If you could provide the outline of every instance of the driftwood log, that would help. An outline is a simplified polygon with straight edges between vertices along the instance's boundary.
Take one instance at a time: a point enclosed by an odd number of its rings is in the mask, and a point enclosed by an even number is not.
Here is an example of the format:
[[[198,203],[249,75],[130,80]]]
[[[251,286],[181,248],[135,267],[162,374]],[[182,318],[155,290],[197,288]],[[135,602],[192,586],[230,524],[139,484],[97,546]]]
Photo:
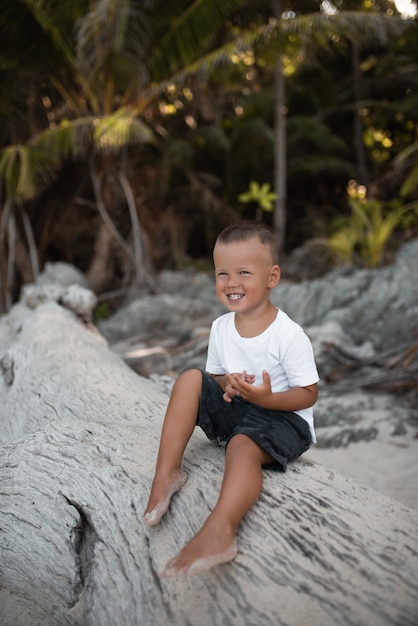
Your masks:
[[[417,394],[418,386],[418,339],[411,340],[387,351],[366,359],[360,359],[344,348],[332,342],[323,342],[324,347],[340,365],[325,373],[324,378],[328,383],[335,383],[335,388],[342,391],[355,388],[376,389],[394,392],[406,392],[411,391]]]
[[[286,474],[266,471],[263,493],[240,527],[238,538],[239,552],[236,561],[192,578],[160,579],[156,573],[198,529],[215,503],[222,475],[224,452],[196,431],[185,454],[186,486],[173,498],[170,510],[156,529],[146,529],[141,521],[154,469],[160,427],[168,398],[151,382],[135,374],[109,348],[98,332],[57,302],[45,302],[32,309],[21,307],[8,322],[12,335],[0,334],[0,623],[4,626],[164,626],[168,625],[298,626],[305,623],[315,626],[416,626],[418,611],[418,513],[332,470],[301,460],[293,464]]]

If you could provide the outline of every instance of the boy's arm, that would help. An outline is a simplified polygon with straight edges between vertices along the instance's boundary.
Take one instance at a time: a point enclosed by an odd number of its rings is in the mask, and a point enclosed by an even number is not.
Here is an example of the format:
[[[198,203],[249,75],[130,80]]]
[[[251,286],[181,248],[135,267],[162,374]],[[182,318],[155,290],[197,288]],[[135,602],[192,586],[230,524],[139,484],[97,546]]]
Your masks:
[[[223,390],[225,390],[226,385],[228,384],[228,380],[227,379],[226,374],[210,374],[210,375],[218,384],[221,388]]]
[[[316,383],[305,387],[295,387],[283,392],[272,392],[271,387],[270,377],[267,371],[263,371],[263,383],[260,385],[252,385],[239,378],[240,375],[234,374],[227,374],[226,377],[230,383],[245,400],[268,409],[286,411],[295,411],[311,407],[315,404],[318,396],[318,387]]]

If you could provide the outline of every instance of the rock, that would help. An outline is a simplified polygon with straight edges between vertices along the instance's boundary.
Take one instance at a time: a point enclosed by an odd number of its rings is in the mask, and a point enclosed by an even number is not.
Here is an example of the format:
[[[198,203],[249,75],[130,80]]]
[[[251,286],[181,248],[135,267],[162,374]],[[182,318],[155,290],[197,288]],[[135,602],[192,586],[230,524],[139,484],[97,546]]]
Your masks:
[[[214,300],[209,306],[207,302],[192,301],[179,294],[159,294],[143,297],[134,301],[122,308],[109,318],[98,323],[98,328],[111,344],[119,341],[133,338],[137,341],[163,339],[167,337],[176,338],[178,342],[190,339],[191,331],[195,325],[210,324],[213,319],[214,310],[219,310]]]
[[[62,272],[58,272],[56,279],[50,263],[45,274],[41,274],[38,279],[34,284],[25,285],[22,290],[21,301],[23,305],[31,308],[35,308],[44,302],[55,301],[77,314],[82,319],[86,322],[90,322],[92,319],[93,312],[97,304],[97,299],[94,293],[87,287],[76,282],[70,283],[48,282],[47,278],[51,275],[51,280],[59,280]],[[82,282],[77,273],[72,277],[69,267],[65,267],[65,274],[64,278],[68,281],[73,278]]]
[[[291,283],[284,277],[272,294],[272,301],[284,310],[296,321],[301,324],[314,341],[316,336],[320,337],[316,343],[318,357],[325,370],[334,363],[320,346],[321,341],[333,341],[337,337],[360,355],[369,355],[374,351],[386,350],[408,341],[418,333],[418,283],[414,269],[418,264],[418,239],[403,246],[392,265],[376,269],[359,269],[345,266],[336,268],[323,277],[299,283]],[[196,326],[210,325],[214,318],[225,312],[217,300],[212,278],[206,274],[195,274],[188,272],[163,272],[158,280],[161,293],[140,298],[131,302],[109,318],[99,323],[99,329],[111,344],[131,338],[149,341],[163,340],[169,337],[176,339],[178,346],[187,341]]]
[[[327,389],[321,389],[321,393],[315,408],[315,424],[320,432],[320,437],[326,440],[325,429],[331,427],[343,428],[349,425],[365,429],[376,428],[388,435],[396,429],[401,423],[410,433],[412,438],[415,434],[416,428],[411,419],[415,412],[408,403],[398,399],[396,413],[393,409],[394,403],[393,395],[388,393],[372,393],[362,390],[356,390],[350,393],[341,393],[337,395]]]
[[[315,240],[305,241],[303,245],[291,251],[289,255],[283,254],[280,255],[280,265],[282,272],[286,279],[298,282],[302,280],[312,280],[329,272],[333,265],[332,255],[326,247]]]
[[[331,321],[339,323],[344,333],[348,335],[354,345],[360,345],[368,341],[373,345],[374,350],[385,350],[411,339],[418,332],[418,283],[414,270],[418,264],[418,240],[414,240],[403,246],[392,265],[376,269],[357,269],[345,266],[336,268],[322,278],[296,284],[283,281],[273,293],[273,301],[304,327],[319,326]]]
[[[7,345],[6,374],[13,362],[13,379],[4,374],[0,377],[0,504],[0,621],[3,626],[138,626],[165,626],[170,623],[182,626],[301,624],[307,620],[313,626],[333,625],[378,626],[414,626],[417,612],[416,561],[418,550],[418,513],[338,473],[300,459],[284,474],[266,470],[262,494],[239,528],[237,560],[194,578],[159,579],[157,572],[199,528],[216,501],[223,470],[224,452],[196,431],[185,454],[184,467],[189,479],[184,488],[174,497],[169,511],[157,529],[147,529],[141,521],[154,469],[158,440],[167,398],[154,383],[135,374],[88,325],[55,301],[40,303],[35,309],[19,306],[20,325]],[[4,359],[4,342],[0,334],[0,359]]]
[[[57,262],[55,263],[46,263],[42,272],[38,277],[36,281],[36,284],[41,287],[47,285],[57,284],[64,288],[72,285],[78,285],[85,288],[89,288],[88,280],[84,274],[72,265],[64,262]]]

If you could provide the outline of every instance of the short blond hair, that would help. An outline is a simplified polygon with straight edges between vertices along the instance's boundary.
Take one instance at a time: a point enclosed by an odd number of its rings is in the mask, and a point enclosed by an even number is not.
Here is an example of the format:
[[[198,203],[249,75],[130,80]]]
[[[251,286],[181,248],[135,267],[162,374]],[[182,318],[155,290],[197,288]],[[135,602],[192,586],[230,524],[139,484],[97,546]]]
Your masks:
[[[279,258],[278,239],[272,230],[265,223],[247,220],[245,221],[241,221],[225,228],[219,235],[215,244],[226,244],[234,242],[241,242],[256,238],[264,245],[268,246],[271,254],[272,259],[275,265],[279,263]]]

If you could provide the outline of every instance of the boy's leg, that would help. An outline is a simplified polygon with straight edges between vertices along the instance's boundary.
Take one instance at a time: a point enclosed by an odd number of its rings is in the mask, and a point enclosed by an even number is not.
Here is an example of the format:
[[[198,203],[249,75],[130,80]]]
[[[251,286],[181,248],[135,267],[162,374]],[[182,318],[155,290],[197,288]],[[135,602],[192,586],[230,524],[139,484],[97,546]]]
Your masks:
[[[202,528],[180,552],[176,557],[169,562],[161,573],[162,576],[169,576],[192,575],[205,571],[218,564],[229,561],[235,558],[237,551],[235,540],[238,525],[244,516],[256,501],[262,489],[262,465],[272,462],[272,458],[257,444],[245,435],[236,435],[230,441],[226,450],[226,458],[224,476],[219,497],[214,509],[207,519]]]
[[[198,413],[201,392],[202,374],[199,369],[192,369],[184,372],[177,380],[174,386],[167,409],[162,429],[155,473],[147,506],[144,512],[144,523],[148,526],[155,526],[168,509],[171,496],[185,484],[186,478],[181,468],[184,450],[194,430]]]

